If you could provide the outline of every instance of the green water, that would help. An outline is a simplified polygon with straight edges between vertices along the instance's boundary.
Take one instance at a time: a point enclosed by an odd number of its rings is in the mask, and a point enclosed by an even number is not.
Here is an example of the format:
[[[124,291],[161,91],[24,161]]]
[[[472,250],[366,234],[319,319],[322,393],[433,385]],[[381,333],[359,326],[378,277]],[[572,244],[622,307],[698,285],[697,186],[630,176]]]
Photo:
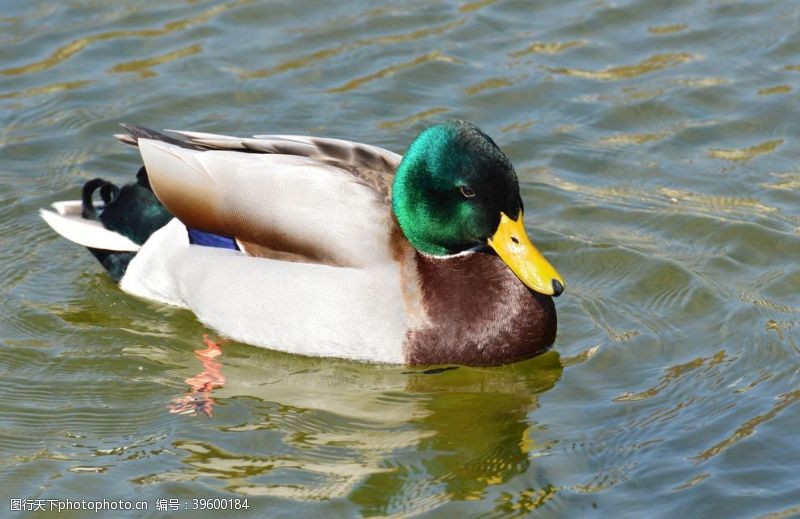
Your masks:
[[[247,498],[249,506],[231,517],[375,516],[498,517],[518,515],[623,517],[787,517],[800,515],[800,173],[800,3],[793,1],[654,0],[421,2],[205,1],[3,1],[0,22],[0,443],[0,517],[31,516],[10,510],[11,498],[146,500],[150,511],[105,516],[197,517],[183,505],[196,498]],[[190,315],[122,295],[86,251],[57,237],[36,215],[53,201],[78,198],[81,183],[99,175],[124,183],[138,168],[136,154],[110,139],[119,122],[243,135],[268,132],[318,134],[374,143],[400,152],[427,123],[453,117],[472,119],[491,134],[513,160],[520,177],[530,235],[569,283],[558,301],[559,335],[553,351],[532,361],[494,369],[460,368],[436,373],[290,356],[228,342],[214,358],[203,343],[204,328]],[[156,512],[157,499],[179,499],[181,511]],[[103,517],[92,512],[69,512],[58,517]]]

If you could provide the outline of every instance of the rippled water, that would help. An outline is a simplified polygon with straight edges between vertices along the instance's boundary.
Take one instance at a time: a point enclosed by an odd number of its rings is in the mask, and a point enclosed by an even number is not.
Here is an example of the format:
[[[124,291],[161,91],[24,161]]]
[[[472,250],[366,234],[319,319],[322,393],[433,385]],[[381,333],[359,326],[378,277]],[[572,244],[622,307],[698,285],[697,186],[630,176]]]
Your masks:
[[[510,1],[274,2],[267,1],[105,2],[94,0],[4,2],[0,20],[0,374],[5,392],[0,405],[0,516],[10,515],[10,498],[147,500],[153,517],[156,500],[248,496],[250,508],[234,517],[340,515],[508,516],[537,511],[545,516],[800,516],[800,349],[798,327],[800,308],[800,112],[800,4],[793,1]],[[453,116],[474,120],[496,138],[518,167],[531,235],[568,281],[568,292],[557,300],[561,328],[554,350],[531,361],[494,369],[461,368],[432,372],[297,357],[218,340],[190,315],[122,295],[86,251],[60,239],[37,218],[37,209],[57,200],[77,198],[82,181],[100,175],[124,183],[138,168],[135,154],[109,139],[119,122],[247,135],[260,132],[311,133],[371,142],[400,152],[424,125]]]

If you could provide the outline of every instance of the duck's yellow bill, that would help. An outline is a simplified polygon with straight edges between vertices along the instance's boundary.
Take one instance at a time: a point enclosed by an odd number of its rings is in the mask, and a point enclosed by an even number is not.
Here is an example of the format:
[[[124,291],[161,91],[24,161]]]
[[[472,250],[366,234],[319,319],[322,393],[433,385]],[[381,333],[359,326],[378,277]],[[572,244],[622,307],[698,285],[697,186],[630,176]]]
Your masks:
[[[564,281],[554,268],[534,246],[531,242],[524,228],[522,210],[516,220],[511,220],[506,214],[501,212],[501,219],[495,234],[488,239],[488,243],[521,281],[531,289],[542,294],[558,296],[563,292],[565,285]]]

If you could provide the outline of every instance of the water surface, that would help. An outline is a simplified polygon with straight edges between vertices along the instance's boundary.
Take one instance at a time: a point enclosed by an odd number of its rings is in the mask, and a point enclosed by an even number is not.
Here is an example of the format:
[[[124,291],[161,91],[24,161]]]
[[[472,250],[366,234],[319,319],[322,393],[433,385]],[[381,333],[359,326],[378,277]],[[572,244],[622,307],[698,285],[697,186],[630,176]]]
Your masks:
[[[800,171],[799,167],[800,6],[797,2],[700,0],[362,2],[265,1],[105,2],[92,0],[5,2],[0,19],[0,299],[0,515],[11,516],[10,498],[147,500],[153,518],[157,499],[248,497],[250,508],[232,516],[425,516],[539,516],[800,516],[800,343]],[[110,139],[118,122],[244,135],[269,132],[329,135],[376,144],[400,152],[427,123],[455,117],[473,120],[494,137],[513,160],[520,176],[529,233],[569,283],[557,304],[561,326],[554,350],[530,361],[495,369],[460,368],[437,372],[295,357],[219,340],[189,314],[122,295],[87,252],[57,237],[37,216],[37,210],[57,200],[78,198],[81,183],[98,175],[125,183],[138,169],[136,154]],[[197,516],[181,509],[169,517]]]

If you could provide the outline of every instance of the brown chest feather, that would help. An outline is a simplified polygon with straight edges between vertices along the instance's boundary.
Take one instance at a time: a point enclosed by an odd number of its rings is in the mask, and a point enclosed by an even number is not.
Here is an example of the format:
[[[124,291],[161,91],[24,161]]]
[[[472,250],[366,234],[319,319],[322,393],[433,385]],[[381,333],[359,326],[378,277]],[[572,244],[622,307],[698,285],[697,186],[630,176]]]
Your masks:
[[[496,255],[481,253],[471,253],[442,259],[416,254],[418,276],[430,325],[408,333],[406,348],[407,363],[412,365],[455,364],[487,366],[503,364],[528,358],[544,352],[551,346],[555,338],[557,326],[556,311],[551,298],[529,290]]]

